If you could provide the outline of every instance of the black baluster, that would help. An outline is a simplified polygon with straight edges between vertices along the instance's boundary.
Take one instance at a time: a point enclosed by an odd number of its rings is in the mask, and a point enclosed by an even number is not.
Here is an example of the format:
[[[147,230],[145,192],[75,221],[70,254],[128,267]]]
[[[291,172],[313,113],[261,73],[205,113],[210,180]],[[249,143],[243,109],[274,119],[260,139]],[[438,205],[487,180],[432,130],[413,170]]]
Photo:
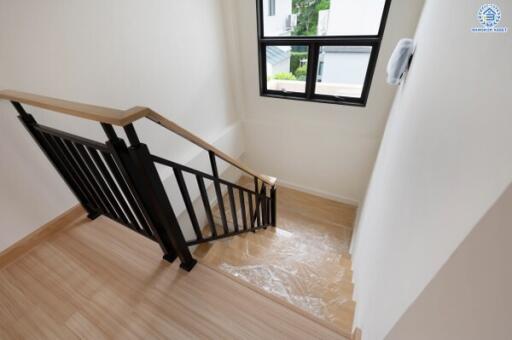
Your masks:
[[[72,159],[76,169],[80,172],[85,181],[100,209],[102,214],[108,214],[108,209],[106,206],[104,201],[98,191],[98,188],[91,174],[76,150],[71,141],[63,139],[57,139],[58,144],[62,140],[62,146],[64,150],[66,150],[68,155]]]
[[[258,194],[259,192],[259,181],[257,177],[254,177],[255,187],[256,199],[256,203],[255,214],[257,221],[256,228],[260,227],[261,225],[261,220],[259,207],[260,203],[260,195]]]
[[[228,193],[230,205],[231,213],[232,211],[232,216],[235,232],[238,232],[239,230],[237,215],[236,207],[234,198],[233,189],[231,186],[228,186]]]
[[[262,190],[263,194],[261,197],[261,206],[262,224],[263,226],[266,230],[267,224],[267,202],[266,191],[266,187],[264,183],[262,183]]]
[[[272,226],[274,226],[275,227],[277,223],[277,210],[276,212],[277,206],[277,197],[276,188],[274,185],[271,189],[271,220]]]
[[[182,172],[182,171],[176,168],[173,168],[174,173],[181,193],[184,202],[196,236],[197,240],[202,240],[203,238],[195,212],[193,206]]]
[[[256,194],[256,203],[255,212],[256,216],[253,216],[251,223],[251,225],[254,225],[256,219],[257,221],[258,219],[258,225],[257,223],[256,229],[260,228],[261,226],[260,213],[262,201],[262,197],[264,193],[264,186],[262,186],[261,192]]]
[[[254,224],[255,218],[254,214],[255,210],[253,203],[253,194],[252,192],[248,192],[249,213],[250,217],[250,229],[254,232],[255,227]]]
[[[217,237],[217,233],[216,228],[213,217],[207,192],[205,186],[203,178],[199,175],[196,175],[196,177],[201,196],[203,204],[207,218],[209,224],[212,237]]]
[[[104,208],[103,213],[111,217],[116,218],[113,208],[108,200],[98,179],[96,175],[97,175],[93,170],[94,168],[90,166],[92,161],[85,153],[85,148],[84,150],[83,145],[77,144],[69,140],[63,141],[74,155],[77,162],[79,164],[96,194],[102,207]]]
[[[209,155],[212,169],[212,173],[215,179],[214,181],[214,185],[217,199],[217,203],[219,208],[223,229],[225,234],[229,234],[229,230],[226,216],[224,203],[221,189],[220,185],[218,172],[214,152],[209,151]]]
[[[119,221],[123,221],[122,213],[107,185],[97,168],[92,158],[85,148],[82,144],[75,143],[75,146],[85,163],[89,169],[96,184],[97,184],[98,190],[104,200],[110,214],[113,218]]]
[[[99,171],[105,180],[113,196],[109,198],[113,203],[117,212],[124,224],[130,227],[138,229],[136,222],[119,190],[97,151],[97,150],[91,147],[87,147],[87,149]]]
[[[62,178],[78,200],[84,208],[88,212],[88,216],[92,219],[98,216],[97,208],[95,207],[93,202],[90,201],[90,197],[86,197],[82,191],[83,188],[79,188],[76,184],[76,181],[72,181],[72,176],[64,169],[62,163],[59,163],[56,155],[52,154],[50,150],[44,147],[46,146],[45,141],[41,139],[41,135],[37,133],[36,128],[38,125],[33,116],[27,113],[23,107],[19,102],[11,101],[11,103],[19,114],[20,121],[34,139],[45,155],[56,169]]]
[[[239,197],[240,201],[242,218],[243,225],[243,229],[246,230],[247,230],[247,224],[246,209],[244,195],[244,191],[240,189],[238,189],[239,193]]]
[[[124,195],[129,207],[135,216],[130,213],[132,220],[137,227],[141,229],[149,236],[153,236],[151,229],[143,211],[140,207],[136,197],[130,188],[125,179],[123,175],[119,169],[114,159],[114,157],[111,153],[102,151],[102,155],[116,182]],[[130,212],[130,209],[126,210]]]
[[[38,131],[39,136],[45,145],[45,148],[48,149],[58,163],[60,163],[62,167],[68,175],[70,179],[70,181],[74,182],[76,186],[87,203],[85,204],[90,204],[92,209],[96,210],[97,208],[92,197],[85,187],[81,182],[77,176],[75,176],[74,170],[70,164],[66,160],[63,154],[57,146],[51,135],[46,134]],[[98,215],[96,212],[94,216]]]

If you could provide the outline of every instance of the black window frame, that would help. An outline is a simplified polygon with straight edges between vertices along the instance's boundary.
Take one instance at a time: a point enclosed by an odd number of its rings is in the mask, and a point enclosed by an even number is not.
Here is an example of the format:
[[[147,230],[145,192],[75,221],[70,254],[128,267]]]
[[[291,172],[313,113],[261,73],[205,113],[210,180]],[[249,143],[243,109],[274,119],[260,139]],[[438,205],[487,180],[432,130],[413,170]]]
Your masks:
[[[265,37],[264,32],[263,0],[256,0],[257,14],[257,23],[258,45],[260,95],[266,97],[296,100],[365,107],[367,102],[376,66],[385,29],[391,2],[391,0],[386,0],[381,17],[378,34],[372,35],[318,36],[273,36]],[[318,72],[318,62],[321,46],[360,46],[371,47],[371,53],[360,98],[315,94],[316,83]],[[273,90],[267,90],[266,49],[267,46],[308,46],[308,61],[306,81],[306,93],[289,92]]]

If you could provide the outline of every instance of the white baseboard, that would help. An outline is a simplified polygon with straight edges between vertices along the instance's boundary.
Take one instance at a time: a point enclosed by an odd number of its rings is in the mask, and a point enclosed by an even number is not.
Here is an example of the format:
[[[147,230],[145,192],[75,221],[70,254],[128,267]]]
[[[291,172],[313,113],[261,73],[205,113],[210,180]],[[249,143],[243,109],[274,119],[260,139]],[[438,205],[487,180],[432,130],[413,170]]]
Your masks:
[[[282,180],[278,178],[277,181],[277,185],[304,192],[317,196],[328,199],[338,202],[354,206],[359,208],[359,201],[352,199],[344,197],[343,196],[315,189],[299,185],[288,181]]]

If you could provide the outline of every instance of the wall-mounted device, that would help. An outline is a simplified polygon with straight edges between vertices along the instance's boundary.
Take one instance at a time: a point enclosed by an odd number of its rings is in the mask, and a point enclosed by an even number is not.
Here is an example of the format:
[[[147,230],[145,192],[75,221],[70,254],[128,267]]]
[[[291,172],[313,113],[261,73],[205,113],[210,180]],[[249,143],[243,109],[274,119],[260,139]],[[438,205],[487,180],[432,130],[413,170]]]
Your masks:
[[[388,63],[387,68],[387,82],[392,85],[399,85],[401,82],[405,74],[408,70],[410,65],[415,48],[415,44],[413,39],[404,38],[399,41],[392,54]]]

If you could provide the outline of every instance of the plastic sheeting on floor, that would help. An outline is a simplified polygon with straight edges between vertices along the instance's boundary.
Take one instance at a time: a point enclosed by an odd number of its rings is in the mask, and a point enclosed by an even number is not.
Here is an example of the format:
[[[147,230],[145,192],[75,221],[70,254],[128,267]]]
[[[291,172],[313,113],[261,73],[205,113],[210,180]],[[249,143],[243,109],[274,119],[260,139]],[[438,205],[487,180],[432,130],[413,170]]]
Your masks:
[[[330,322],[335,327],[350,333],[354,310],[352,298],[353,287],[351,281],[350,260],[348,256],[348,249],[352,231],[351,227],[336,224],[311,216],[296,213],[292,210],[281,207],[278,217],[278,227],[247,234],[201,246],[196,254],[202,258],[202,262],[219,270],[223,271],[282,299],[320,319]]]

